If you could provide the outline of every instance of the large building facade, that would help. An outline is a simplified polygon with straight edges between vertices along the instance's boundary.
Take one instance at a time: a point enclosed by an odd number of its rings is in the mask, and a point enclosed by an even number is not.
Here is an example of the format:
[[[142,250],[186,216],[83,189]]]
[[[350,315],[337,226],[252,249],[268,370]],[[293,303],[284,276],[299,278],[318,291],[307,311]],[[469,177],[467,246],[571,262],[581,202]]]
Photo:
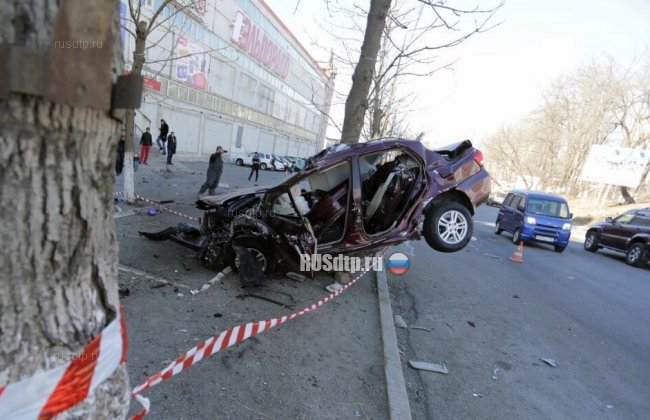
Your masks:
[[[145,84],[143,103],[136,116],[136,134],[149,126],[155,138],[160,119],[165,119],[178,138],[178,151],[199,155],[212,153],[219,144],[234,154],[255,151],[293,156],[307,156],[323,149],[333,81],[328,70],[321,67],[262,0],[190,0],[164,7],[155,20],[157,27],[148,37],[144,68]],[[124,28],[121,35],[127,72],[132,65],[135,46],[135,25],[126,0],[122,0],[120,13]],[[149,20],[161,8],[162,0],[141,0],[141,20]]]

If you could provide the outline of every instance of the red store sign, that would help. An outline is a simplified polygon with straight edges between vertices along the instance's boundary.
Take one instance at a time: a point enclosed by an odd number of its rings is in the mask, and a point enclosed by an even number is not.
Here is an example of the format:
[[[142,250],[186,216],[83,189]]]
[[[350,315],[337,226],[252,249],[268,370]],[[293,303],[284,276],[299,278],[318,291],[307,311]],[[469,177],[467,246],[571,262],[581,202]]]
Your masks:
[[[283,79],[287,77],[289,71],[290,61],[290,56],[268,37],[268,35],[259,27],[253,23],[249,17],[238,11],[235,16],[233,27],[232,39],[237,46],[262,63],[268,68]]]
[[[161,82],[160,82],[156,80],[145,77],[143,79],[143,83],[144,87],[148,89],[153,90],[160,92],[161,90]]]

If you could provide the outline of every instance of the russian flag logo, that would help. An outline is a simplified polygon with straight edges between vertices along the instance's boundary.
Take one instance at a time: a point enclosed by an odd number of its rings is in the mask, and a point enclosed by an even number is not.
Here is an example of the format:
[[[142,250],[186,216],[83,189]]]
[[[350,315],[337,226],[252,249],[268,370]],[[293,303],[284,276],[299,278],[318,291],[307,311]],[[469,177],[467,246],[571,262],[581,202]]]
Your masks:
[[[407,255],[403,253],[394,253],[388,258],[387,263],[387,267],[390,272],[395,275],[400,276],[405,274],[409,271],[410,265],[410,261]]]

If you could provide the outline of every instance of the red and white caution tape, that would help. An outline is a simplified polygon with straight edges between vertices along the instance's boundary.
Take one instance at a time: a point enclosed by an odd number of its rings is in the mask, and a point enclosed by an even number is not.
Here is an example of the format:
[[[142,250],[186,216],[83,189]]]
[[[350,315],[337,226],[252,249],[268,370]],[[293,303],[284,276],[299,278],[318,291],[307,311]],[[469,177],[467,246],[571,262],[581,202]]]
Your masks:
[[[196,221],[200,221],[201,219],[196,217],[190,216],[182,213],[162,206],[158,203],[152,200],[146,198],[137,194],[133,194],[136,198],[149,204],[153,206],[158,209],[163,210],[181,217],[191,220]],[[114,192],[113,195],[116,196],[123,195],[123,192]]]
[[[0,419],[18,419],[22,420],[39,419],[49,419],[67,410],[85,399],[100,384],[106,379],[111,376],[120,364],[126,361],[127,347],[127,340],[126,329],[123,314],[119,313],[117,317],[96,337],[89,342],[81,353],[66,363],[53,369],[39,373],[15,383],[0,387]]]
[[[134,416],[132,420],[140,420],[150,411],[150,403],[148,399],[140,395],[144,391],[180,373],[191,366],[212,355],[244,341],[265,331],[273,328],[304,314],[314,311],[343,293],[355,284],[366,272],[362,272],[340,289],[299,311],[289,315],[261,321],[251,322],[228,329],[202,342],[179,357],[164,369],[133,389],[132,394],[144,407],[139,413]]]

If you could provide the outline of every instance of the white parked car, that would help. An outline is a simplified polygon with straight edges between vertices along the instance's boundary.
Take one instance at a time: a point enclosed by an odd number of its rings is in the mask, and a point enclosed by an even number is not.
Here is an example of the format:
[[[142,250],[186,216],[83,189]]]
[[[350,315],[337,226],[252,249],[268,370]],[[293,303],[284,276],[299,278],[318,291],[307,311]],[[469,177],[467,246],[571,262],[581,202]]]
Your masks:
[[[236,165],[241,166],[252,166],[252,160],[255,152],[253,152],[243,155],[233,156],[233,161]],[[264,170],[269,169],[274,169],[271,162],[273,158],[272,155],[264,153],[258,153],[260,160],[260,169]]]

